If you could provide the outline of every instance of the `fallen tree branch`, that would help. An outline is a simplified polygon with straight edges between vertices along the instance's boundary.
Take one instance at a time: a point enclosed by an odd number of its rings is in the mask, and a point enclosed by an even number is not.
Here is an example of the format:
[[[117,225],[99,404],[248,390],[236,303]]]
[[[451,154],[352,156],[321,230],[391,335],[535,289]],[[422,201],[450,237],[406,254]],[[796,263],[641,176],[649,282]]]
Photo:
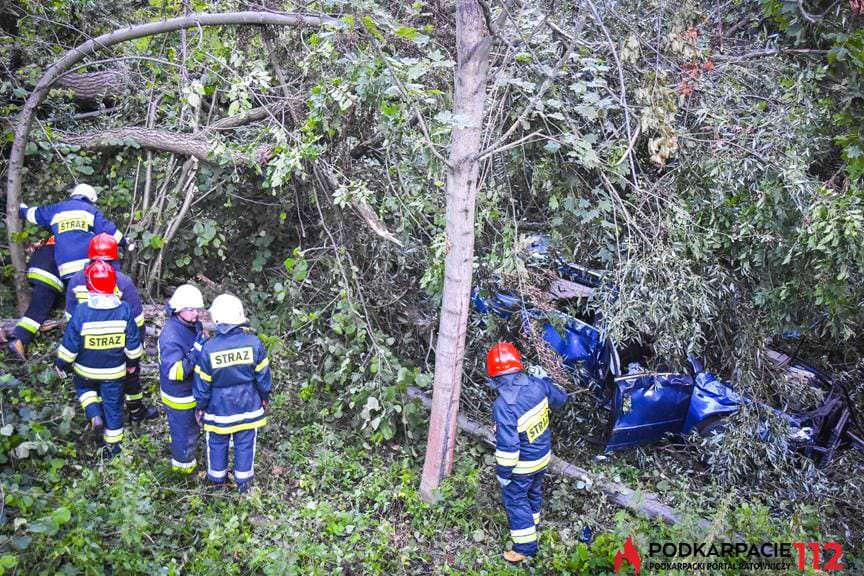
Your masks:
[[[128,72],[119,68],[86,73],[67,73],[58,80],[56,85],[61,88],[70,90],[76,100],[88,102],[100,102],[122,94],[130,81],[130,76]]]
[[[310,16],[299,14],[267,12],[244,11],[212,14],[198,13],[182,17],[151,22],[115,30],[91,39],[67,51],[46,70],[20,110],[8,162],[6,202],[6,220],[10,259],[15,273],[14,280],[19,310],[23,312],[29,301],[26,277],[26,261],[23,249],[18,240],[23,227],[17,209],[21,200],[22,175],[25,153],[36,111],[60,77],[85,58],[99,51],[130,40],[196,27],[215,26],[271,25],[320,28],[326,26],[342,28],[343,24],[340,20],[326,16]]]
[[[619,483],[601,478],[584,469],[574,465],[553,455],[550,469],[557,474],[582,481],[606,495],[612,502],[633,511],[638,515],[653,520],[661,520],[667,524],[674,525],[681,523],[684,517],[679,511],[661,502],[656,494],[633,490]],[[491,430],[459,413],[457,420],[459,428],[476,439],[490,446],[495,446],[495,436]],[[408,387],[408,398],[419,400],[428,410],[432,405],[432,400],[421,390],[415,387]],[[713,524],[707,520],[701,518],[698,522],[699,527],[707,531]]]

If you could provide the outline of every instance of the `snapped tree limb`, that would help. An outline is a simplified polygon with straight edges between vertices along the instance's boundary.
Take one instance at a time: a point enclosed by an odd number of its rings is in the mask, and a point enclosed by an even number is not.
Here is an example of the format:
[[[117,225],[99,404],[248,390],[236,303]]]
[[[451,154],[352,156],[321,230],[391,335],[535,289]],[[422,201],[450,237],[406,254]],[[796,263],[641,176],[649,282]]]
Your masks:
[[[44,73],[20,110],[9,158],[7,178],[7,208],[6,217],[10,256],[15,272],[15,284],[19,309],[23,312],[28,302],[25,255],[18,239],[23,228],[18,214],[18,207],[21,199],[22,171],[25,153],[35,113],[59,78],[84,59],[92,54],[118,44],[135,39],[196,27],[236,25],[269,25],[319,28],[325,26],[339,28],[343,27],[342,21],[326,16],[312,16],[290,13],[243,11],[213,14],[199,13],[118,29],[91,39],[69,50]]]

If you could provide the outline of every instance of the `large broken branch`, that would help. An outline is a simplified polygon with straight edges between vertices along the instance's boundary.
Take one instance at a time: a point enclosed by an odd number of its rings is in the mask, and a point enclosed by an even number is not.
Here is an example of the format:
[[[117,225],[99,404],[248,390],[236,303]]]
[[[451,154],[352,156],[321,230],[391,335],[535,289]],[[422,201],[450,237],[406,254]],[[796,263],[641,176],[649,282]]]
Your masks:
[[[137,25],[113,31],[91,39],[68,51],[49,68],[44,73],[22,107],[18,116],[14,139],[9,158],[7,178],[7,208],[6,217],[10,256],[15,272],[15,283],[19,309],[22,313],[29,301],[25,274],[26,264],[24,252],[18,240],[22,230],[22,224],[18,215],[18,208],[21,198],[21,175],[26,150],[35,113],[59,78],[84,59],[96,52],[130,40],[196,27],[236,25],[269,25],[318,28],[327,25],[337,28],[344,26],[340,20],[324,16],[310,16],[287,13],[245,11],[214,14],[196,14]]]
[[[202,162],[217,164],[222,159],[226,158],[231,162],[239,166],[266,165],[274,156],[274,147],[268,143],[257,147],[251,156],[230,150],[217,148],[207,137],[209,129],[197,134],[177,132],[168,130],[139,127],[124,127],[80,134],[60,134],[59,139],[60,143],[79,147],[83,149],[94,150],[128,146],[171,153],[195,158]],[[352,206],[373,232],[381,238],[402,247],[402,243],[386,227],[369,205],[362,201],[353,201]],[[243,118],[251,123],[258,116],[247,113]],[[242,125],[235,120],[229,127],[235,128]],[[230,125],[226,121],[220,128],[225,129]]]
[[[633,490],[619,483],[601,478],[582,468],[554,456],[550,467],[552,471],[563,476],[583,481],[587,485],[601,492],[617,505],[626,508],[643,517],[660,520],[671,525],[679,524],[683,519],[683,515],[673,508],[661,502],[656,494]],[[468,418],[460,412],[457,418],[458,427],[476,439],[492,447],[496,445],[495,435],[490,429]],[[429,410],[433,401],[421,390],[415,387],[408,387],[408,397],[419,401]],[[700,518],[699,527],[707,531],[711,526],[711,522]]]
[[[86,73],[68,73],[61,77],[56,83],[58,87],[71,90],[74,98],[79,101],[92,102],[101,102],[106,99],[110,99],[123,93],[131,78],[126,70],[118,68]]]
[[[194,157],[200,161],[213,164],[219,162],[220,157],[216,146],[206,136],[161,129],[129,126],[120,128],[108,129],[78,134],[60,133],[57,142],[90,150],[98,150],[119,147],[132,147],[172,153],[177,155]],[[272,158],[274,148],[270,145],[260,145],[255,151],[252,157],[227,149],[222,157],[236,164],[247,166],[252,163],[265,164]]]

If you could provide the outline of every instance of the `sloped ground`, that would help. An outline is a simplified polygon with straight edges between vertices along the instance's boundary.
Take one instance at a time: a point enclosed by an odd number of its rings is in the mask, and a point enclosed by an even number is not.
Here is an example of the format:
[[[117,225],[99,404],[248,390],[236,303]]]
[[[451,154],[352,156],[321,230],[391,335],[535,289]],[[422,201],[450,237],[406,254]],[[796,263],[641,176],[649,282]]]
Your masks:
[[[464,437],[459,440],[456,470],[445,486],[443,502],[430,508],[417,495],[425,436],[422,428],[413,426],[383,445],[369,444],[326,402],[298,398],[305,374],[276,359],[275,388],[269,424],[263,431],[258,448],[255,489],[247,496],[206,487],[199,477],[179,478],[170,473],[167,449],[168,433],[165,419],[130,429],[123,457],[102,463],[91,440],[81,433],[84,418],[76,408],[70,384],[58,381],[45,358],[27,370],[14,369],[19,381],[2,376],[4,425],[0,434],[5,461],[2,472],[5,505],[2,518],[3,552],[0,563],[9,574],[495,574],[520,573],[499,559],[509,537],[489,451]],[[706,488],[711,481],[674,462],[687,454],[667,446],[591,464],[595,471],[645,489],[660,491],[668,502],[687,513],[687,522],[675,529],[643,521],[609,504],[589,486],[558,478],[547,479],[540,556],[533,568],[540,574],[612,574],[612,558],[628,535],[645,550],[649,541],[686,541],[721,540],[726,525],[753,541],[846,540],[844,535],[825,531],[814,512],[804,505],[793,514],[772,514],[768,506]],[[705,535],[688,524],[700,514],[716,521],[717,534]],[[585,526],[592,528],[595,540],[589,547],[579,540]],[[575,455],[571,444],[559,435],[561,450]],[[157,384],[151,380],[147,382],[153,399]],[[590,449],[584,447],[585,461],[590,462]]]

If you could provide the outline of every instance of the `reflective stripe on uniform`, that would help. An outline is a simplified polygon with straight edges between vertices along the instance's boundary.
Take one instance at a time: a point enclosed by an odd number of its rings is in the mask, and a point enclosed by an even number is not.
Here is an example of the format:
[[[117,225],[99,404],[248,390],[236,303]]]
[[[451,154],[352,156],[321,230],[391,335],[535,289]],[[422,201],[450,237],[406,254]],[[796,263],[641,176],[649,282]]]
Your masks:
[[[204,420],[207,422],[219,424],[230,424],[258,417],[263,416],[264,412],[263,408],[259,408],[259,409],[249,412],[235,414],[223,416],[209,414],[205,414]]]
[[[83,322],[81,329],[81,335],[99,335],[112,334],[125,331],[127,320],[107,320],[103,321]]]
[[[63,291],[63,285],[62,281],[59,277],[48,271],[40,268],[32,267],[27,270],[27,278],[31,280],[35,280],[52,287],[61,292]]]
[[[201,369],[199,365],[196,365],[195,369],[194,369],[201,379],[207,382],[212,382],[212,377]]]
[[[195,470],[197,463],[194,459],[189,462],[181,462],[171,458],[172,471],[179,472],[185,474],[191,474]]]
[[[143,326],[145,322],[145,318],[143,312],[142,313],[135,317],[134,321],[135,323],[139,328]]]
[[[204,427],[204,431],[221,434],[231,434],[245,430],[255,429],[263,426],[267,424],[267,418],[262,418],[262,419],[251,422],[230,426],[224,426],[205,423]]]
[[[99,403],[102,401],[96,392],[91,390],[83,393],[78,397],[78,399],[82,407],[85,409],[90,405],[94,403]]]
[[[122,231],[121,233],[118,229],[113,235],[114,239],[119,243],[122,240],[123,236]]]
[[[526,461],[520,460],[513,469],[513,474],[529,474],[540,470],[546,467],[551,460],[551,450],[544,456],[537,460]]]
[[[542,401],[533,407],[518,418],[517,425],[518,432],[525,432],[530,426],[535,419],[548,409],[548,399],[544,397]]]
[[[126,368],[125,364],[111,368],[93,368],[74,363],[74,371],[81,376],[93,380],[107,381],[123,379],[126,375]]]
[[[196,408],[196,401],[194,396],[177,397],[167,394],[163,391],[161,391],[161,398],[164,404],[172,408],[179,410],[186,410]]]
[[[138,392],[140,393],[132,394],[127,394],[125,395],[125,399],[127,402],[131,402],[141,400],[143,399],[143,392]]]
[[[37,224],[36,215],[37,207],[29,207],[26,212],[26,220],[30,223],[35,225]]]
[[[517,544],[533,542],[537,540],[536,526],[532,526],[528,528],[515,530],[510,530],[511,539]]]
[[[235,470],[234,475],[235,479],[239,481],[243,480],[247,480],[255,475],[253,470],[247,471],[239,471]]]
[[[533,513],[533,518],[535,525],[540,523],[540,514],[538,511],[537,513]]]
[[[95,219],[93,214],[85,210],[65,210],[56,213],[51,219],[50,224],[53,225],[61,221],[79,218],[86,221],[87,224],[92,227]]]
[[[170,367],[168,374],[168,378],[175,381],[182,382],[184,379],[185,374],[184,373],[182,360],[179,360]]]
[[[123,427],[116,429],[105,429],[103,435],[103,439],[106,443],[111,444],[118,443],[122,441],[123,437]]]
[[[62,278],[63,277],[68,277],[84,269],[90,261],[88,258],[81,259],[67,262],[58,266],[58,270]]]
[[[255,368],[256,373],[261,371],[268,366],[269,366],[269,358],[264,358]]]
[[[34,334],[38,331],[40,327],[40,323],[32,319],[25,316],[21,318],[16,325],[23,328],[29,332]]]
[[[503,466],[508,467],[516,465],[518,461],[520,452],[519,451],[511,452],[507,452],[496,449],[495,456],[497,464]]]
[[[143,356],[143,346],[139,344],[139,346],[133,349],[124,348],[125,355],[130,359],[137,359]]]
[[[227,469],[220,470],[216,470],[212,469],[211,464],[212,460],[210,452],[210,435],[208,432],[206,435],[207,461],[208,466],[207,475],[216,480],[220,480],[224,478],[227,473]]]
[[[77,357],[77,354],[70,351],[61,344],[58,348],[57,354],[60,359],[66,362],[72,363]]]
[[[73,288],[73,292],[79,304],[88,301],[89,293],[86,287],[87,286],[83,284]]]

